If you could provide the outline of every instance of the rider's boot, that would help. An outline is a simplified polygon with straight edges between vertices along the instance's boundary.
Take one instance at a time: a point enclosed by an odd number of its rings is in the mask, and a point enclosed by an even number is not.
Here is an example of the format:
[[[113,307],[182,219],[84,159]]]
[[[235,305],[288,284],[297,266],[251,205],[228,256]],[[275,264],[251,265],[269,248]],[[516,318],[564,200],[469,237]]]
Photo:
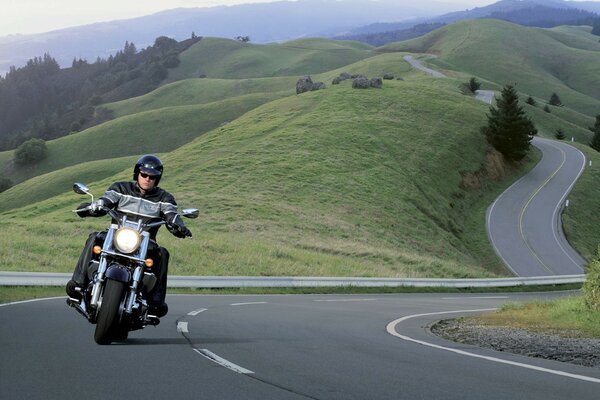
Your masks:
[[[82,297],[82,287],[74,280],[72,279],[67,282],[66,287],[65,289],[68,296],[72,298],[80,300]]]

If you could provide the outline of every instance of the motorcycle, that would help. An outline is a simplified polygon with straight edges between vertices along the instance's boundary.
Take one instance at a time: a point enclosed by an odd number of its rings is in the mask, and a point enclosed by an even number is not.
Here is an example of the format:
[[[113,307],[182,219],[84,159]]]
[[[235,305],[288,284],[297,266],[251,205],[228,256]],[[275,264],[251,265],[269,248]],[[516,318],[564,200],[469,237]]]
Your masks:
[[[151,269],[155,262],[150,256],[149,248],[156,245],[150,238],[149,230],[167,223],[165,220],[145,222],[132,216],[107,208],[102,205],[96,206],[111,217],[113,221],[106,232],[103,244],[94,246],[92,259],[88,268],[88,274],[91,278],[89,285],[81,290],[81,299],[67,298],[67,304],[74,308],[91,323],[96,325],[94,337],[96,343],[103,345],[126,340],[130,331],[142,329],[149,325],[157,326],[161,320],[156,316],[149,314],[149,306],[145,297],[154,287],[158,279]],[[94,205],[94,197],[85,184],[75,183],[73,189],[76,193],[91,196]],[[196,208],[182,209],[181,215],[188,218],[198,218],[199,212]],[[91,205],[73,212],[93,210]]]

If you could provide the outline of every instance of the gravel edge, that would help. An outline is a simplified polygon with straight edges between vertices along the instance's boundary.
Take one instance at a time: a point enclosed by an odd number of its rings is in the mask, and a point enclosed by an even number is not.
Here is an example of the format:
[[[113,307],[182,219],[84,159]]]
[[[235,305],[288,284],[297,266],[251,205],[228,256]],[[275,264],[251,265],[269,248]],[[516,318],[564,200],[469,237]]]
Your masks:
[[[436,322],[429,327],[433,334],[451,341],[492,349],[496,351],[512,353],[532,357],[547,359],[595,368],[600,368],[600,339],[575,338],[566,336],[569,332],[556,332],[536,333],[521,329],[483,325],[473,318],[458,318],[454,319],[447,319]]]

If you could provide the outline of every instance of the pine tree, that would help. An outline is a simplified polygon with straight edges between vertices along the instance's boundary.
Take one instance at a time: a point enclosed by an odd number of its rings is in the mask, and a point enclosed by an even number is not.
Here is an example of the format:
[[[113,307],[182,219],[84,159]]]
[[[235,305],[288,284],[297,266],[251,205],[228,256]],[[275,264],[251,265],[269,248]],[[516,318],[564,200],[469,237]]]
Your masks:
[[[592,139],[590,143],[588,144],[594,149],[600,152],[600,115],[597,115],[596,118],[595,123],[593,127],[590,127],[590,129],[594,134]]]
[[[526,101],[527,104],[534,106],[536,106],[537,103],[536,102],[534,98],[530,96],[529,96]]]
[[[487,115],[488,119],[488,125],[481,128],[481,132],[485,134],[489,143],[496,149],[503,154],[505,158],[511,161],[518,161],[524,158],[529,150],[532,136],[537,134],[537,130],[531,120],[526,114],[519,104],[518,95],[516,91],[512,85],[507,85],[502,89],[501,98],[497,100],[496,107],[490,105],[490,113]]]
[[[552,93],[551,98],[550,96],[549,104],[555,106],[563,106],[563,105],[559,97],[556,93]]]
[[[558,128],[555,133],[555,135],[556,139],[560,140],[564,140],[566,138],[566,134],[565,133],[562,129],[563,128]]]

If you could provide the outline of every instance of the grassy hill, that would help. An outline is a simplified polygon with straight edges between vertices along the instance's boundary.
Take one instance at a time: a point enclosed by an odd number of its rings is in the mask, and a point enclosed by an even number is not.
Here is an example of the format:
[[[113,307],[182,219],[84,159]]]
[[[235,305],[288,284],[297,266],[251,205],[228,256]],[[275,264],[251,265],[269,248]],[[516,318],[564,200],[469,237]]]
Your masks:
[[[205,104],[250,94],[286,92],[281,94],[289,95],[294,94],[297,77],[281,77],[276,78],[234,79],[187,79],[165,85],[145,95],[113,103],[102,105],[107,109],[111,110],[116,117],[167,107],[190,105]]]
[[[479,20],[462,22],[446,26],[417,39],[386,45],[378,50],[385,51],[402,51],[437,54],[438,58],[430,61],[434,66],[462,71],[502,85],[509,83],[515,84],[519,92],[531,94],[547,102],[553,92],[557,93],[567,107],[590,116],[596,115],[600,109],[600,45],[595,37],[581,29],[567,28],[549,30],[537,28],[529,28],[497,20]]]
[[[4,192],[0,193],[0,212],[29,205],[70,191],[74,182],[91,182],[110,177],[124,170],[129,170],[138,158],[137,156],[99,160],[85,163],[81,163],[31,178],[22,183],[11,188]],[[125,174],[123,179],[127,179]]]
[[[402,81],[386,81],[384,89],[353,90],[348,82],[321,91],[288,97],[268,103],[164,156],[167,171],[163,185],[175,193],[182,206],[195,205],[202,209],[202,218],[189,223],[195,234],[193,241],[178,241],[163,233],[160,239],[174,251],[173,274],[326,275],[379,276],[491,276],[503,272],[489,249],[474,249],[470,236],[471,207],[483,196],[480,190],[464,190],[462,173],[478,170],[485,161],[486,144],[477,129],[485,120],[486,106],[458,92],[456,82],[433,80],[417,74]],[[5,212],[0,227],[0,240],[13,250],[0,256],[5,262],[4,269],[69,270],[82,240],[82,232],[103,227],[107,221],[91,220],[80,221],[68,212],[82,200],[76,194],[66,193],[26,207]],[[19,254],[26,236],[34,238],[36,249],[26,251],[41,254],[23,262],[24,254]],[[127,170],[91,185],[99,194],[114,179],[129,179]],[[56,256],[40,266],[37,261],[49,252]],[[382,56],[384,63],[394,58],[401,64],[401,55],[386,55]],[[50,240],[57,232],[65,238],[59,244]],[[479,234],[485,236],[482,225]]]
[[[205,38],[180,55],[181,62],[178,67],[169,71],[168,82],[205,76],[211,78],[226,78],[230,79],[284,76],[295,76],[320,73],[344,66],[373,55],[373,48],[363,43],[320,39],[306,39],[296,40],[279,44],[271,44],[259,45],[218,38]]]
[[[48,157],[31,168],[15,168],[11,166],[12,151],[0,153],[0,161],[5,160],[3,173],[17,183],[33,177],[80,163],[89,161],[115,158],[152,152],[165,152],[173,150],[212,129],[235,119],[244,113],[266,102],[287,95],[287,93],[274,92],[250,94],[204,104],[160,108],[121,117],[72,135],[47,142]]]
[[[516,170],[498,168],[493,174],[501,180],[478,179],[490,165],[502,167],[478,130],[485,123],[488,106],[460,93],[459,85],[472,75],[480,77],[488,88],[500,89],[506,81],[493,79],[506,73],[504,59],[514,60],[512,53],[485,63],[480,72],[460,66],[454,53],[470,54],[464,49],[474,32],[486,41],[485,28],[494,27],[496,22],[483,21],[480,26],[463,23],[442,29],[420,42],[397,44],[375,57],[370,49],[354,43],[344,44],[323,40],[306,40],[282,48],[299,52],[284,56],[280,45],[253,46],[227,40],[203,39],[205,48],[191,47],[188,62],[182,62],[179,78],[197,73],[184,70],[195,63],[214,68],[215,77],[170,83],[145,96],[108,105],[120,118],[48,144],[51,156],[31,171],[4,170],[24,182],[0,195],[0,256],[4,270],[71,271],[89,231],[106,228],[106,219],[80,219],[69,212],[84,199],[69,191],[73,181],[86,181],[98,196],[113,181],[130,179],[133,160],[143,152],[160,152],[167,169],[161,184],[176,195],[180,205],[201,208],[201,218],[188,222],[195,239],[181,241],[162,231],[158,239],[173,251],[172,274],[271,275],[479,277],[506,274],[488,243],[484,225],[485,210],[497,194],[531,164]],[[593,121],[591,115],[568,103],[562,92],[556,90],[568,106],[545,112],[539,107],[525,106],[543,134],[550,137],[558,126],[581,142],[590,136],[586,129]],[[581,201],[568,211],[565,230],[575,243],[589,250],[600,232],[593,225],[593,177],[591,173],[575,188]],[[298,74],[291,77],[249,78],[254,74],[273,75],[274,68],[293,68],[311,59],[313,80],[327,82],[327,90],[295,95],[292,89]],[[405,46],[419,47],[419,52],[439,48],[436,64],[445,66],[449,79],[435,79],[411,68],[402,58]],[[329,83],[341,72],[362,73],[371,77],[392,73],[403,80],[384,81],[384,89],[354,90],[348,80],[337,86]],[[320,70],[315,54],[336,44],[359,58],[343,65],[339,58],[326,69]],[[586,31],[563,29],[544,34],[548,41],[557,36],[591,47]],[[546,74],[543,64],[525,64],[523,77]],[[528,93],[519,82],[518,89],[543,103],[545,97],[539,84]],[[251,51],[261,54],[251,68],[238,63]],[[571,88],[573,98],[598,101]],[[557,79],[549,83],[565,89],[566,84]],[[9,161],[9,153],[0,153],[0,161]],[[208,51],[224,52],[210,58]],[[514,25],[498,26],[510,31]],[[501,72],[493,71],[494,61]]]

